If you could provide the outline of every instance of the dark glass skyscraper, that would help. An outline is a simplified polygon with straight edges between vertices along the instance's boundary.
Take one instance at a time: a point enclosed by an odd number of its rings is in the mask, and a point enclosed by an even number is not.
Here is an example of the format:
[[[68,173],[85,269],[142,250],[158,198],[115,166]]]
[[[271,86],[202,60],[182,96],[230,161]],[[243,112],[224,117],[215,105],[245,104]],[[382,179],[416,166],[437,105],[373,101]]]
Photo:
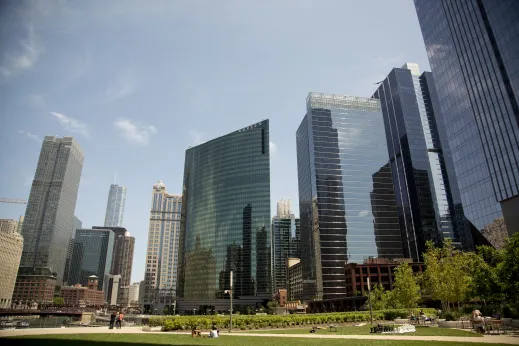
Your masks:
[[[74,240],[74,246],[71,263],[69,277],[69,286],[78,283],[84,286],[87,285],[89,276],[94,275],[99,278],[99,284],[98,288],[102,290],[105,274],[109,274],[112,262],[115,234],[109,229],[77,229]]]
[[[287,289],[287,270],[288,258],[300,258],[299,245],[300,247],[300,220],[293,215],[274,216],[272,220],[272,236],[273,278],[273,291],[275,292],[280,289]]]
[[[186,150],[181,218],[181,230],[179,250],[179,283],[177,292],[179,299],[178,305],[179,311],[198,309],[202,305],[210,306],[217,310],[228,310],[228,301],[223,299],[230,297],[224,291],[229,289],[229,272],[233,270],[233,294],[237,305],[251,305],[269,298],[271,294],[270,209],[269,121],[265,120],[258,123]]]
[[[476,229],[485,233],[488,228],[500,224],[499,219],[504,218],[509,235],[519,230],[519,147],[519,19],[519,2],[514,0],[467,0],[463,1],[431,0],[414,0],[438,94],[442,120],[445,125],[446,133],[451,152],[465,216]]]
[[[344,262],[361,263],[370,257],[402,258],[403,254],[400,230],[390,170],[386,168],[389,161],[381,110],[379,101],[375,99],[328,94],[310,93],[307,99],[307,113],[297,131],[297,153],[301,233],[301,260],[303,267],[303,287],[305,299],[331,299],[346,295],[344,272]]]
[[[444,127],[436,121],[436,115],[439,111],[435,88],[430,72],[420,73],[417,64],[407,64],[400,68],[394,68],[378,88],[373,97],[380,99],[389,151],[390,165],[397,198],[397,206],[402,232],[405,256],[419,261],[425,249],[425,242],[430,240],[439,245],[445,239],[451,239],[455,246],[472,249],[471,238],[463,220],[463,214],[456,209],[455,204],[460,202],[448,144],[442,145],[446,141]]]

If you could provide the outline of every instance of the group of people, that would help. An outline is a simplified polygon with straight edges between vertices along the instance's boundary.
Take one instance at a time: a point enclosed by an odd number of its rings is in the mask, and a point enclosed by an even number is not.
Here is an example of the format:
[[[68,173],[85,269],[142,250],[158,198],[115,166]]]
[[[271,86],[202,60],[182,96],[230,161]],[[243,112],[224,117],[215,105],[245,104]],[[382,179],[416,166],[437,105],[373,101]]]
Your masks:
[[[122,322],[123,318],[123,316],[122,312],[115,312],[115,311],[111,314],[110,319],[110,324],[109,329],[113,329],[114,328],[114,324],[115,322],[116,329],[121,329]]]

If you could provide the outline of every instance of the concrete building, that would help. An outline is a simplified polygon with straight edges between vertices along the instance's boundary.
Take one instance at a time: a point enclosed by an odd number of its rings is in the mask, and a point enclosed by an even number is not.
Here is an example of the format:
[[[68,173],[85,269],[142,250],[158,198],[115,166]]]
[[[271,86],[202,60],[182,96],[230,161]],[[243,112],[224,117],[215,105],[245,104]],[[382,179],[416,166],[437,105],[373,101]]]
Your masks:
[[[412,259],[391,260],[383,258],[375,258],[366,260],[366,262],[361,264],[351,263],[345,264],[345,276],[347,297],[362,295],[368,291],[367,283],[367,279],[369,276],[371,288],[375,285],[380,284],[387,290],[392,290],[395,277],[394,273],[394,269],[400,265],[402,261],[409,263],[415,273],[421,273],[425,270],[423,263],[412,262]]]
[[[277,202],[277,216],[279,217],[288,218],[292,215],[291,206],[291,200],[289,199],[282,199]]]
[[[13,303],[19,304],[25,302],[52,303],[55,291],[55,287],[57,283],[57,278],[51,271],[49,268],[42,268],[20,267],[18,271],[17,277],[12,299]]]
[[[0,279],[0,308],[11,308],[13,293],[15,287],[16,279],[23,248],[23,237],[18,232],[18,222],[14,220],[0,219]]]
[[[152,313],[156,311],[162,313],[165,307],[172,309],[174,308],[176,292],[178,269],[178,259],[180,228],[180,220],[182,204],[182,195],[169,194],[166,189],[166,185],[160,180],[153,185],[149,227],[148,242],[146,261],[145,284],[143,302],[145,311]]]
[[[104,226],[107,227],[123,227],[123,220],[125,203],[126,193],[126,187],[120,186],[115,184],[111,184],[109,192],[106,210]]]
[[[119,305],[118,302],[118,297],[120,286],[121,279],[121,275],[117,275],[105,274],[103,286],[103,290],[105,294],[105,302],[110,306],[115,306]]]
[[[303,300],[303,281],[302,264],[299,258],[289,258],[287,265],[287,292],[289,301],[298,301]]]
[[[131,285],[129,289],[129,305],[132,306],[139,306],[140,282],[136,282]]]
[[[85,305],[91,307],[100,307],[104,306],[105,302],[105,295],[103,291],[98,289],[98,276],[93,275],[88,278],[88,285],[89,286],[85,287],[79,284],[76,284],[72,286],[65,286],[61,288],[60,294],[63,299],[64,297],[65,305],[70,306],[78,307],[84,304]]]
[[[24,216],[20,216],[19,219],[17,229],[17,231],[20,235],[22,230],[24,220]]]
[[[22,231],[24,239],[24,247],[20,267],[37,268],[47,268],[56,275],[58,284],[62,284],[69,244],[74,226],[74,215],[83,163],[83,151],[72,137],[57,138],[53,136],[46,136],[43,142],[26,210]]]

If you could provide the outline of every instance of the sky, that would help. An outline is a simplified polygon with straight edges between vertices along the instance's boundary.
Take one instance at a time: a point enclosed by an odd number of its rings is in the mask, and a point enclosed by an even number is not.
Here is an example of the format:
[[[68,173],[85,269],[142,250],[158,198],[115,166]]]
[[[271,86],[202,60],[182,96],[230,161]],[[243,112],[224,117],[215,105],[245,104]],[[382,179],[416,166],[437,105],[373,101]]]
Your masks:
[[[132,282],[144,279],[145,255],[152,187],[157,180],[163,180],[169,193],[181,193],[185,152],[187,148],[265,119],[270,119],[271,179],[271,209],[274,216],[277,199],[291,198],[293,211],[298,215],[298,195],[295,133],[305,113],[305,100],[310,91],[370,97],[376,89],[374,83],[383,80],[393,67],[400,67],[407,62],[419,63],[422,71],[430,69],[412,0],[341,0],[193,1],[153,0],[29,1],[1,0],[0,5],[0,198],[28,199],[43,137],[47,135],[73,136],[82,148],[85,157],[75,214],[86,227],[103,225],[109,188],[116,176],[116,183],[127,187],[124,225],[136,239]],[[16,219],[25,213],[25,205],[0,203],[0,218]]]

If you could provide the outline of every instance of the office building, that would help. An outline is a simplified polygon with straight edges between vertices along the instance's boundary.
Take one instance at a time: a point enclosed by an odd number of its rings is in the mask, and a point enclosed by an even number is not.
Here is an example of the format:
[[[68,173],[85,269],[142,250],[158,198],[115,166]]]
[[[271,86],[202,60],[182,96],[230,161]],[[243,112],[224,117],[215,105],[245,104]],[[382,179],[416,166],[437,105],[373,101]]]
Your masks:
[[[51,272],[56,274],[58,284],[62,284],[66,261],[68,248],[74,226],[74,214],[83,162],[83,154],[81,149],[72,137],[57,138],[53,136],[46,136],[43,142],[26,210],[22,231],[24,239],[24,247],[20,267],[39,268],[48,268]]]
[[[98,277],[99,287],[102,290],[104,279],[106,274],[110,274],[110,270],[112,262],[114,239],[114,233],[109,229],[78,229],[76,231],[69,275],[69,284],[80,284],[86,287],[88,278],[93,275]]]
[[[483,0],[448,1],[415,0],[415,5],[437,91],[441,118],[444,125],[459,189],[463,211],[473,230],[485,233],[485,229],[492,226],[496,220],[503,217],[509,236],[519,230],[519,146],[519,65],[517,57],[519,53],[519,20],[519,2]]]
[[[69,244],[67,250],[67,254],[64,273],[63,281],[64,285],[66,285],[73,284],[68,282],[69,278],[70,268],[70,264],[72,257],[74,243],[74,239],[76,231],[77,230],[82,228],[82,221],[74,215],[74,226],[72,236],[69,242]]]
[[[120,289],[121,275],[105,274],[103,285],[104,297],[105,301],[108,306],[118,306],[118,297]],[[121,307],[127,307],[122,305],[121,305]]]
[[[86,287],[80,284],[76,284],[72,286],[64,286],[61,288],[60,295],[64,300],[66,306],[80,307],[84,306],[93,307],[101,307],[105,305],[104,294],[103,290],[99,290],[98,276],[92,275],[87,278],[87,285]]]
[[[395,194],[393,189],[382,114],[379,101],[375,99],[318,93],[310,93],[307,99],[307,112],[296,133],[301,234],[301,258],[305,299],[334,299],[345,295],[344,262],[361,263],[369,257],[401,258],[403,253]]]
[[[23,225],[24,217],[24,216],[20,216],[19,219],[17,229],[17,231],[20,235],[21,233]]]
[[[17,232],[18,228],[18,222],[14,220],[4,219],[0,219],[0,263],[3,263],[0,267],[0,308],[10,308],[12,304],[12,298],[21,257],[23,248],[23,237]]]
[[[104,226],[107,227],[122,227],[126,195],[126,187],[120,186],[115,184],[111,184],[109,192],[106,210]]]
[[[179,234],[180,236],[180,220],[182,205],[182,195],[168,194],[165,184],[160,180],[153,185],[152,194],[146,261],[145,284],[143,302],[144,312],[153,313],[156,311],[161,312],[166,308],[170,310],[174,309],[177,282],[178,268]]]
[[[442,123],[438,124],[437,115],[440,111],[433,80],[430,72],[420,73],[418,65],[407,63],[401,68],[394,68],[380,84],[373,97],[380,100],[383,116],[391,169],[397,201],[397,208],[401,225],[404,256],[419,261],[425,249],[425,243],[429,240],[439,246],[444,239],[451,239],[455,246],[466,249],[472,249],[472,237],[470,231],[466,229],[462,214],[455,204],[460,202],[456,181],[452,167],[452,161],[448,145],[442,146],[445,141],[445,130]]]
[[[57,282],[57,277],[51,271],[49,268],[20,267],[17,274],[16,282],[13,294],[12,302],[18,304],[27,305],[27,302],[37,302],[38,304],[45,303],[52,303]]]
[[[278,214],[272,218],[272,232],[271,237],[272,241],[273,277],[273,291],[276,292],[281,289],[287,288],[287,264],[288,258],[300,258],[300,253],[299,249],[300,245],[300,220],[291,213],[290,206],[290,201],[282,200],[278,202]]]
[[[303,300],[303,279],[302,264],[299,258],[289,258],[287,262],[287,279],[288,301],[298,301]]]
[[[422,273],[425,269],[424,264],[419,262],[413,262],[412,259],[401,259],[393,261],[383,258],[367,259],[364,263],[349,263],[344,266],[347,296],[356,296],[363,295],[368,292],[367,279],[370,278],[370,286],[381,285],[388,291],[394,289],[395,274],[394,270],[403,262],[407,262],[412,269],[414,273]]]
[[[135,242],[135,238],[130,235],[126,228],[122,227],[108,227],[94,226],[93,229],[110,229],[114,234],[114,243],[110,273],[112,275],[120,275],[121,277],[119,285],[119,288],[117,305],[124,307],[128,306],[129,302],[129,292],[131,281],[132,270]]]
[[[136,282],[131,285],[129,289],[129,306],[139,306],[139,298],[140,282]]]
[[[264,304],[272,295],[270,211],[270,187],[269,120],[264,120],[260,122],[186,150],[184,174],[180,253],[179,260],[180,268],[178,297],[179,311],[192,311],[202,305],[212,306],[215,311],[227,311],[229,295],[224,292],[230,288],[230,272],[233,271],[233,296],[240,300],[240,305],[253,307],[259,303]]]

